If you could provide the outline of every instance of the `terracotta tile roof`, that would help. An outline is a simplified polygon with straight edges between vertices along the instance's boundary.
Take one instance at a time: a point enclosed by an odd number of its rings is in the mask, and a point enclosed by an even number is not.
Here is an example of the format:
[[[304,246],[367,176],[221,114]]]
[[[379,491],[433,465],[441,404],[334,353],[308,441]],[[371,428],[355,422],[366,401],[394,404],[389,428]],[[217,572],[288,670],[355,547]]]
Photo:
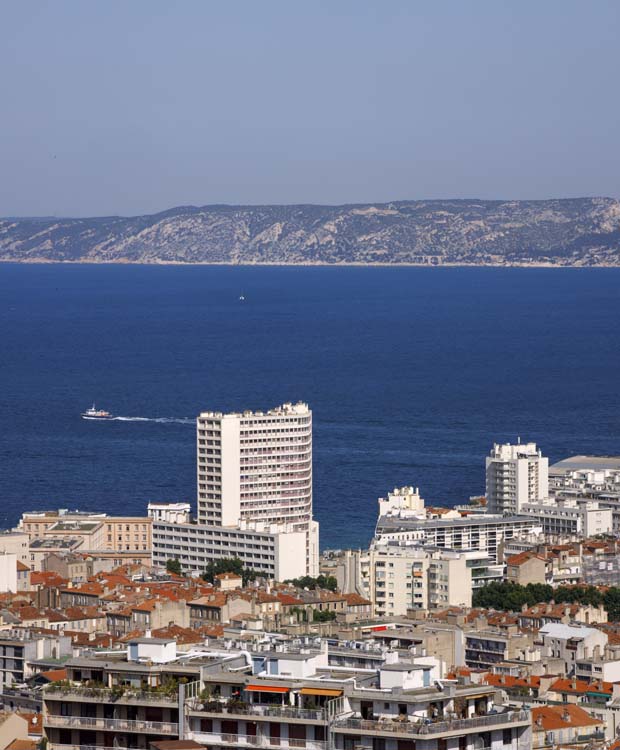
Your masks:
[[[67,679],[67,671],[65,668],[55,669],[38,673],[47,679],[52,682],[54,682]]]
[[[33,570],[30,574],[30,586],[66,586],[69,581],[54,571],[52,570],[37,571]]]
[[[277,596],[265,593],[266,592],[256,591],[256,598],[258,602],[267,604],[270,603],[275,603],[281,601]]]
[[[532,724],[535,731],[548,731],[572,727],[577,728],[585,726],[594,726],[599,725],[604,726],[604,722],[593,717],[586,711],[580,707],[574,704],[565,704],[561,706],[541,706],[532,708]]]
[[[88,582],[72,588],[66,588],[62,590],[62,593],[75,594],[81,594],[91,596],[100,596],[106,593],[106,589],[101,584],[93,582]]]
[[[531,551],[525,551],[510,557],[506,559],[506,564],[509,566],[519,566],[524,564],[532,559],[538,559],[544,561],[545,559],[542,555],[535,553]]]
[[[25,719],[28,723],[29,727],[29,734],[34,735],[42,735],[42,713],[37,713],[25,712],[17,711],[18,715]],[[66,670],[62,670],[65,671],[65,677],[66,675]]]
[[[579,695],[589,693],[601,693],[611,695],[613,692],[613,683],[609,682],[588,682],[584,680],[565,678],[561,678],[552,683],[549,688],[549,692],[567,693]]]
[[[568,609],[568,614],[573,616],[578,613],[581,605],[564,603],[550,604],[540,603],[521,612],[519,616],[526,618],[539,618],[543,616],[548,617],[560,618],[564,616]]]
[[[30,568],[24,563],[20,560],[17,560],[16,565],[18,571],[30,571]]]
[[[47,619],[45,614],[35,607],[27,605],[23,606],[10,608],[10,611],[18,617],[23,621],[30,620],[43,619]]]
[[[200,643],[205,639],[197,631],[189,628],[184,628],[174,624],[164,628],[154,629],[152,632],[152,636],[158,638],[173,638],[180,644]]]
[[[288,593],[278,592],[276,596],[283,606],[294,606],[303,604],[302,600]]]
[[[343,596],[346,601],[348,606],[352,606],[371,605],[371,602],[363,597],[356,593],[351,593],[347,594],[343,594]]]
[[[37,741],[33,739],[15,739],[7,746],[6,750],[36,750],[37,746]]]
[[[212,638],[218,638],[223,637],[224,633],[224,627],[221,625],[216,624],[212,625],[204,625],[198,628],[196,628],[196,632],[205,637]]]
[[[453,680],[457,679],[460,676],[471,676],[471,669],[464,667],[457,667],[456,669],[446,674],[446,679]]]
[[[503,675],[488,673],[485,677],[483,681],[486,684],[496,687],[508,688],[521,687],[536,689],[540,689],[540,677],[536,676],[530,676],[525,678],[521,678],[508,675]]]

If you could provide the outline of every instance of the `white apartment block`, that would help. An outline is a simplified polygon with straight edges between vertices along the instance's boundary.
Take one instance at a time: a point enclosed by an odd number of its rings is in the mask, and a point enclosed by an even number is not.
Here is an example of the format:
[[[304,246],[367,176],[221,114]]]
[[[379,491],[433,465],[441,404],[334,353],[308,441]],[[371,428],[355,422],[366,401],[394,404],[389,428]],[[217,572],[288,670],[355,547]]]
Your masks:
[[[600,508],[612,510],[612,530],[616,535],[620,534],[620,457],[592,456],[577,455],[563,460],[551,466],[549,470],[549,494],[559,502],[563,500],[573,499],[578,502],[591,501],[597,502]]]
[[[477,551],[444,549],[391,543],[374,545],[361,561],[364,584],[367,594],[373,603],[375,616],[405,616],[408,610],[425,610],[450,607],[472,607],[472,591],[494,580],[503,581],[503,565],[492,564],[486,555]]]
[[[312,414],[306,403],[288,403],[265,412],[246,411],[242,413],[202,412],[197,419],[197,524],[186,523],[183,508],[152,504],[149,512],[154,519],[153,561],[158,565],[171,557],[179,559],[184,569],[201,571],[210,560],[237,556],[248,566],[280,580],[306,575],[318,575],[318,523],[312,519]]]
[[[314,575],[319,573],[308,573],[305,553],[307,532],[294,530],[288,526],[256,524],[242,524],[238,527],[227,527],[190,523],[181,523],[165,521],[153,521],[153,564],[164,567],[168,559],[178,559],[184,571],[199,574],[204,571],[208,563],[217,559],[238,558],[243,562],[244,566],[278,581],[288,580],[309,574]],[[318,539],[316,545],[318,551]]]
[[[538,519],[524,515],[516,516],[507,516],[483,514],[474,514],[455,519],[444,520],[440,518],[423,519],[402,517],[398,514],[388,514],[379,517],[375,533],[374,543],[395,541],[402,542],[417,542],[421,545],[460,550],[474,550],[485,553],[493,563],[497,561],[498,546],[510,539],[533,534],[543,534]]]
[[[520,513],[524,504],[538,501],[548,496],[548,461],[534,443],[519,443],[515,445],[509,444],[494,444],[490,454],[486,459],[486,485],[487,507],[489,513],[514,514]]]
[[[588,537],[604,534],[612,533],[613,525],[613,514],[611,509],[602,507],[598,502],[585,499],[567,498],[546,498],[536,503],[527,503],[522,505],[521,512],[536,518],[542,527],[543,533],[550,537],[572,537],[577,536]]]

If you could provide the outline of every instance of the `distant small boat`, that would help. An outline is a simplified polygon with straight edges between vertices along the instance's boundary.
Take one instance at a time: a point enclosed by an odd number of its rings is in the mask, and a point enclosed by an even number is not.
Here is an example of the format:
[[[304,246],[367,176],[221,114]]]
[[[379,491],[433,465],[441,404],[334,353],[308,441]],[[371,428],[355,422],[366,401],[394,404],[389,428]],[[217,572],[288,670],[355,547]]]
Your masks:
[[[97,410],[95,404],[93,403],[92,407],[88,409],[80,415],[83,419],[92,420],[109,420],[114,419],[113,415],[107,411],[103,410]]]
[[[241,301],[245,301],[245,297],[242,293],[242,295],[240,295],[239,300]]]

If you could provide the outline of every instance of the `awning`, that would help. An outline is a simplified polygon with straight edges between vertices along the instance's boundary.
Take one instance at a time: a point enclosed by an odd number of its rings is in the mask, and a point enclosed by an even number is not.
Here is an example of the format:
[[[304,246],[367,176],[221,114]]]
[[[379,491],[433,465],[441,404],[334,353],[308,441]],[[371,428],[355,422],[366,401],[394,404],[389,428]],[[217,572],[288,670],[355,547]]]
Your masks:
[[[334,697],[338,697],[343,694],[343,690],[320,688],[302,688],[299,694],[306,695],[321,696]]]
[[[290,688],[283,686],[252,685],[249,685],[244,688],[247,691],[263,692],[276,693],[288,693],[290,690]]]

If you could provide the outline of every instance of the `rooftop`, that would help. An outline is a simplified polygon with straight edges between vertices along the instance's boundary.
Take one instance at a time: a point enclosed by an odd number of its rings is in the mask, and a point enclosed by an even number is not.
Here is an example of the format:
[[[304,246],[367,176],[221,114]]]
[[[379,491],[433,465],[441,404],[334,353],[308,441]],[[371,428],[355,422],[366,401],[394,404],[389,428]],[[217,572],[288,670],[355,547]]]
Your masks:
[[[620,456],[599,456],[577,455],[562,460],[550,466],[549,469],[550,474],[592,469],[593,470],[620,470]]]

